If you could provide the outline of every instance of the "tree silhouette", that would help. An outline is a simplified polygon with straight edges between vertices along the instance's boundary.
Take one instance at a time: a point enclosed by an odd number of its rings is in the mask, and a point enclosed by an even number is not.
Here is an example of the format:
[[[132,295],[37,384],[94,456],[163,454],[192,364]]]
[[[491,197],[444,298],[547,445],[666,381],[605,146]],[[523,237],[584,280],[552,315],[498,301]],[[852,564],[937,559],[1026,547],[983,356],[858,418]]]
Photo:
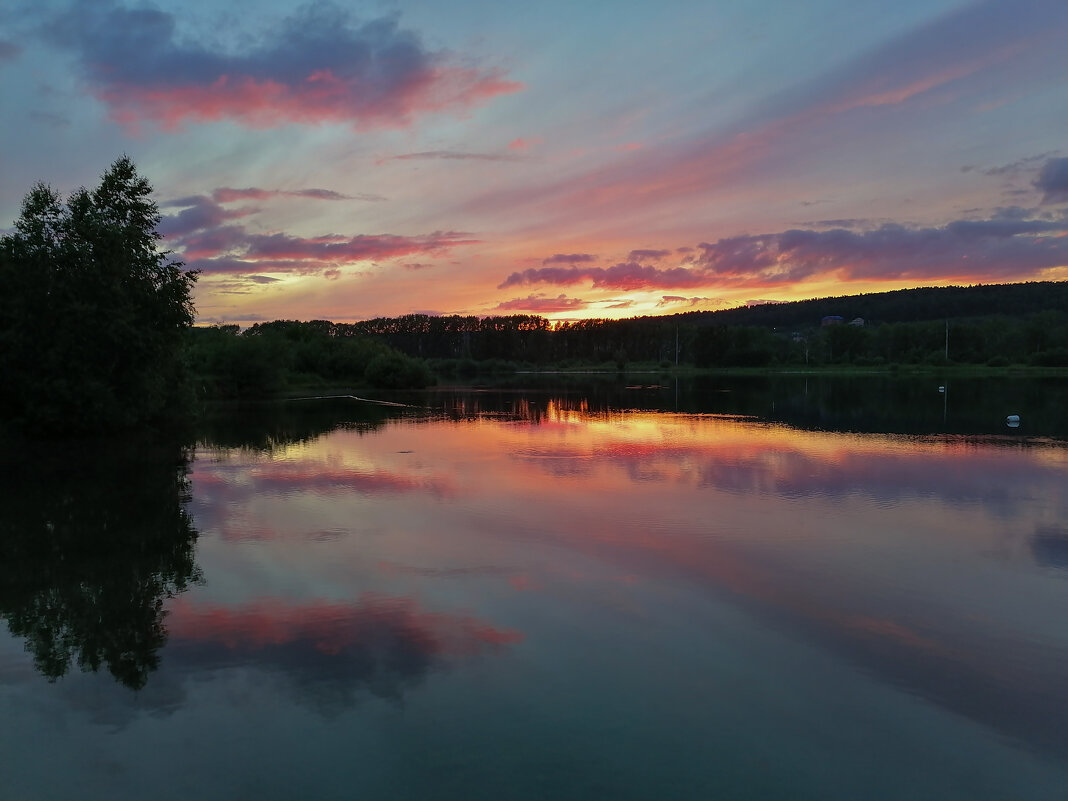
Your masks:
[[[0,392],[0,408],[8,419],[17,419],[31,429],[50,432],[84,431],[128,427],[161,418],[181,406],[183,400],[182,333],[195,319],[190,291],[197,275],[158,249],[160,213],[151,198],[151,187],[127,157],[115,161],[92,192],[82,187],[65,200],[44,183],[34,186],[26,197],[12,233],[0,238],[0,283],[6,288],[0,300],[0,370],[6,377]]]
[[[121,684],[139,689],[158,664],[157,652],[166,640],[163,601],[185,590],[199,576],[194,560],[195,531],[184,506],[188,498],[187,459],[178,447],[136,443],[83,443],[50,449],[45,455],[5,465],[5,497],[0,506],[0,614],[13,634],[24,638],[38,670],[53,681],[75,665],[94,672],[105,666]]]

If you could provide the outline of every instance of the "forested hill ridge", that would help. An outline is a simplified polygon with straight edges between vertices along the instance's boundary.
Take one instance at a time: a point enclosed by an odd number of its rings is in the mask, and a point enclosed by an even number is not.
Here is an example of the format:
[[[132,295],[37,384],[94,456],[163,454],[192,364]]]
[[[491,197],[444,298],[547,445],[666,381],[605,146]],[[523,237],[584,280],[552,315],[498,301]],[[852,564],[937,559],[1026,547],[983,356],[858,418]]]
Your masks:
[[[981,364],[991,366],[1068,367],[1068,281],[918,289],[752,306],[719,311],[611,320],[591,319],[556,323],[535,315],[477,316],[413,314],[351,323],[279,321],[258,323],[243,331],[235,325],[194,329],[188,345],[189,362],[206,394],[243,396],[321,380],[333,384],[362,383],[389,388],[424,386],[437,376],[446,379],[523,370],[647,367],[763,367],[809,365]]]
[[[1068,281],[1053,282],[1047,281],[1006,284],[989,284],[970,286],[929,287],[778,303],[766,303],[721,310],[691,312],[674,315],[679,321],[695,325],[756,325],[776,328],[818,325],[825,316],[842,316],[846,322],[859,317],[869,323],[898,322],[914,322],[1000,315],[1023,316],[1049,310],[1068,311]]]

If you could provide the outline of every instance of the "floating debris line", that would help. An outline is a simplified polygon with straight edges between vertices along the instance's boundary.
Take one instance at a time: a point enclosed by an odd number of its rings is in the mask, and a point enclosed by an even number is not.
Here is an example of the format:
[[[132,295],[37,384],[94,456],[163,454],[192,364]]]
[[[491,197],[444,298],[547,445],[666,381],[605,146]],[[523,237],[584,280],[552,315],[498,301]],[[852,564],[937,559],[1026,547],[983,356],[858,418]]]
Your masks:
[[[373,399],[364,398],[353,395],[328,395],[326,396],[310,396],[284,399],[290,401],[300,401],[330,399],[350,399],[355,401],[393,407],[414,408],[429,408],[410,404]]]

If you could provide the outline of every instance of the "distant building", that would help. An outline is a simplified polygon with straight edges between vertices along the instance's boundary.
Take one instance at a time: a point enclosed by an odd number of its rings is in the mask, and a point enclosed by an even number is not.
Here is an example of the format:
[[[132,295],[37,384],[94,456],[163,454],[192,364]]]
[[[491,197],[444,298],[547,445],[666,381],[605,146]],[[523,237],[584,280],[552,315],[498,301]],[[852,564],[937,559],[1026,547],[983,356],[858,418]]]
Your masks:
[[[842,324],[844,323],[844,317],[837,315],[830,315],[822,318],[821,325],[823,327]]]
[[[864,318],[857,317],[850,321],[849,325],[859,327],[863,327],[865,324]]]

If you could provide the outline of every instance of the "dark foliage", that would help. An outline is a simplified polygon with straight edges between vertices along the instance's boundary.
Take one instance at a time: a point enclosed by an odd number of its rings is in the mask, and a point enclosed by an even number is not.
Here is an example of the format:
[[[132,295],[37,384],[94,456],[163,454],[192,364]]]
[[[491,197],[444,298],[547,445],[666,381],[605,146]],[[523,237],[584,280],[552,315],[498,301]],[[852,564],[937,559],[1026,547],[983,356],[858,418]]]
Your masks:
[[[285,320],[257,324],[240,333],[236,325],[192,329],[188,336],[188,357],[201,396],[212,398],[248,398],[268,396],[287,386],[320,384],[400,389],[421,388],[433,383],[433,376],[421,359],[407,356],[375,337],[354,334],[349,327],[324,321],[302,322]]]
[[[644,317],[621,320],[579,320],[553,325],[542,318],[523,315],[484,318],[411,315],[347,324],[329,324],[339,336],[372,335],[409,355],[431,358],[433,368],[446,377],[469,378],[505,371],[489,365],[507,365],[511,368],[595,366],[610,369],[637,363],[671,366],[677,362],[705,367],[748,367],[781,364],[848,364],[865,366],[950,363],[1059,365],[1068,346],[1068,282],[1039,282],[1019,284],[919,289],[738,308],[715,312],[694,312],[665,317]],[[841,316],[845,323],[822,326],[823,318]]]
[[[64,675],[75,665],[85,670],[107,669],[118,681],[131,688],[141,688],[158,663],[158,652],[166,640],[163,603],[199,578],[193,555],[197,534],[184,507],[188,499],[187,458],[179,447],[146,442],[83,442],[48,448],[47,453],[3,465],[8,484],[5,504],[0,509],[0,613],[13,634],[24,638],[38,670],[51,680]]]
[[[25,198],[13,232],[0,240],[0,358],[0,406],[6,418],[38,432],[64,433],[126,428],[156,421],[179,412],[187,401],[180,339],[195,317],[190,294],[196,275],[157,249],[160,216],[147,180],[138,175],[132,162],[125,157],[113,163],[95,190],[78,189],[65,202],[47,185],[37,184]]]
[[[241,334],[235,325],[195,330],[191,336],[191,359],[205,395],[237,398],[268,394],[289,383],[369,384],[383,388],[416,388],[428,385],[427,365],[441,377],[464,380],[505,375],[521,370],[596,366],[603,370],[618,370],[636,364],[669,368],[677,363],[706,367],[759,367],[775,365],[826,364],[868,366],[964,364],[1063,366],[1068,345],[1068,282],[911,290],[661,317],[570,321],[554,325],[544,318],[527,315],[489,317],[409,315],[351,323],[279,321],[257,324]],[[833,315],[859,324],[821,325],[823,318]]]

